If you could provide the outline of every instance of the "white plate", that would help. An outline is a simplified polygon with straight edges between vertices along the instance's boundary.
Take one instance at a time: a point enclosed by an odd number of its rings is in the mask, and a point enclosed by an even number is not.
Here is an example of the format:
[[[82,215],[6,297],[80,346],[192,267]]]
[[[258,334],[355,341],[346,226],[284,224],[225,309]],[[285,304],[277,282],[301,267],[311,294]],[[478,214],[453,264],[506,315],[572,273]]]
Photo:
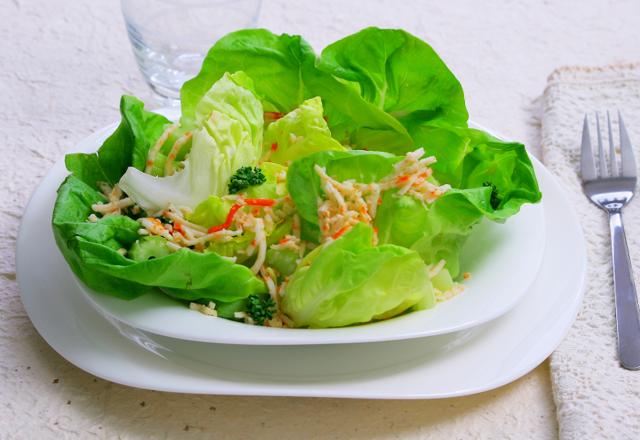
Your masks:
[[[377,323],[336,329],[282,329],[253,326],[219,318],[214,318],[192,311],[185,305],[158,292],[127,301],[95,292],[80,284],[90,301],[101,313],[138,329],[170,337],[188,340],[219,343],[261,345],[288,345],[354,343],[410,339],[460,331],[485,323],[505,313],[516,305],[535,278],[544,253],[545,233],[542,204],[524,206],[519,214],[511,218],[504,224],[486,222],[479,224],[462,251],[462,270],[472,272],[472,278],[465,283],[466,289],[462,294],[431,309],[412,313]],[[114,124],[81,141],[76,150],[87,152],[95,151],[115,128]],[[57,167],[50,182],[52,188],[60,183],[66,173]],[[177,114],[160,110],[170,118],[177,119]]]
[[[375,398],[438,398],[466,395],[484,391],[503,385],[525,374],[545,359],[559,343],[575,318],[582,296],[586,266],[585,244],[577,220],[568,200],[551,174],[536,162],[536,168],[545,198],[544,210],[548,244],[539,274],[523,299],[512,311],[483,326],[453,334],[396,342],[295,347],[237,346],[179,341],[122,328],[125,338],[86,302],[56,246],[47,223],[54,201],[57,170],[49,174],[33,195],[24,215],[17,246],[17,271],[23,304],[37,330],[54,349],[75,365],[99,377],[135,387],[177,392],[219,394]]]

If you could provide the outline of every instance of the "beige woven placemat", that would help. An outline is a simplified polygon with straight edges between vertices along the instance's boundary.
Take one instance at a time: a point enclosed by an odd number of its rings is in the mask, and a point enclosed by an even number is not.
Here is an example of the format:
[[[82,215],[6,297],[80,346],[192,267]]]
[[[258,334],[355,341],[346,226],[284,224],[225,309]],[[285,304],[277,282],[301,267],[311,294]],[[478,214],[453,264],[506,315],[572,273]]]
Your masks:
[[[549,78],[543,97],[544,113],[542,124],[542,155],[544,163],[563,183],[581,220],[588,249],[588,270],[586,290],[583,305],[576,321],[566,338],[551,357],[551,374],[561,438],[566,439],[640,439],[640,372],[625,371],[618,365],[609,234],[606,214],[590,203],[582,192],[578,173],[582,124],[585,113],[589,113],[592,126],[592,139],[595,139],[595,111],[600,111],[603,119],[605,110],[610,110],[613,117],[619,108],[622,113],[640,165],[640,63],[597,68],[569,67],[556,70]],[[637,286],[640,286],[640,200],[635,200],[624,210],[624,220]],[[618,143],[617,124],[615,120],[613,132],[614,141]]]

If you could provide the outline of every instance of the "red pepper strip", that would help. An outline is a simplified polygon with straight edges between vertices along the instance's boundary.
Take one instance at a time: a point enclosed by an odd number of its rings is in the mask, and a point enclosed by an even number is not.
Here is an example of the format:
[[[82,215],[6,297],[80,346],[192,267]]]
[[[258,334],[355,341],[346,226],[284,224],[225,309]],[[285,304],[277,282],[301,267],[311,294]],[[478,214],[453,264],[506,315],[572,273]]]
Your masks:
[[[276,120],[277,120],[283,117],[285,115],[281,112],[264,112],[264,116],[269,119]]]
[[[338,238],[346,232],[350,227],[349,225],[345,225],[335,233],[332,236],[333,239],[337,239]]]
[[[244,199],[244,203],[247,205],[254,206],[262,206],[269,207],[275,205],[276,201],[273,199],[263,199],[257,198],[259,199]]]
[[[243,204],[236,203],[231,207],[229,212],[224,223],[216,226],[213,226],[207,230],[209,234],[225,229],[231,226],[231,224],[236,213],[243,205]]]

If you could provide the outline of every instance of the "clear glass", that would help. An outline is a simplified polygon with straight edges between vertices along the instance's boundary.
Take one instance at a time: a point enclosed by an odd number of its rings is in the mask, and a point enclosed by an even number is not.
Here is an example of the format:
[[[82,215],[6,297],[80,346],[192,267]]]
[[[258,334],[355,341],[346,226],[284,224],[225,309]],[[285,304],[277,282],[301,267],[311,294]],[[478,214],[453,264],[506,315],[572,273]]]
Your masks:
[[[133,47],[133,52],[144,78],[163,104],[177,104],[179,99],[179,90],[183,83],[197,74],[208,50],[221,36],[238,29],[256,27],[262,0],[121,0],[122,9],[128,34]]]

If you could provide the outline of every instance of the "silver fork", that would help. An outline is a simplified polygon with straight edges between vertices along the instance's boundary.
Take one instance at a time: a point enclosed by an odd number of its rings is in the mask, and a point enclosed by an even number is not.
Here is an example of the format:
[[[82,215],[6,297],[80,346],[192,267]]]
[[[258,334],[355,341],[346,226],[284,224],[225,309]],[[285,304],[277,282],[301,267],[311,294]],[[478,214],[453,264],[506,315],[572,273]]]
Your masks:
[[[637,181],[636,165],[630,140],[622,118],[618,111],[620,146],[621,159],[619,165],[616,159],[611,127],[611,120],[607,111],[607,118],[609,145],[609,159],[608,164],[602,141],[599,113],[596,113],[596,119],[598,150],[598,167],[594,162],[587,116],[585,115],[582,137],[581,158],[581,172],[584,192],[592,202],[608,213],[610,226],[618,344],[619,361],[623,368],[634,370],[640,369],[640,317],[635,286],[622,219],[622,210],[633,197]]]

